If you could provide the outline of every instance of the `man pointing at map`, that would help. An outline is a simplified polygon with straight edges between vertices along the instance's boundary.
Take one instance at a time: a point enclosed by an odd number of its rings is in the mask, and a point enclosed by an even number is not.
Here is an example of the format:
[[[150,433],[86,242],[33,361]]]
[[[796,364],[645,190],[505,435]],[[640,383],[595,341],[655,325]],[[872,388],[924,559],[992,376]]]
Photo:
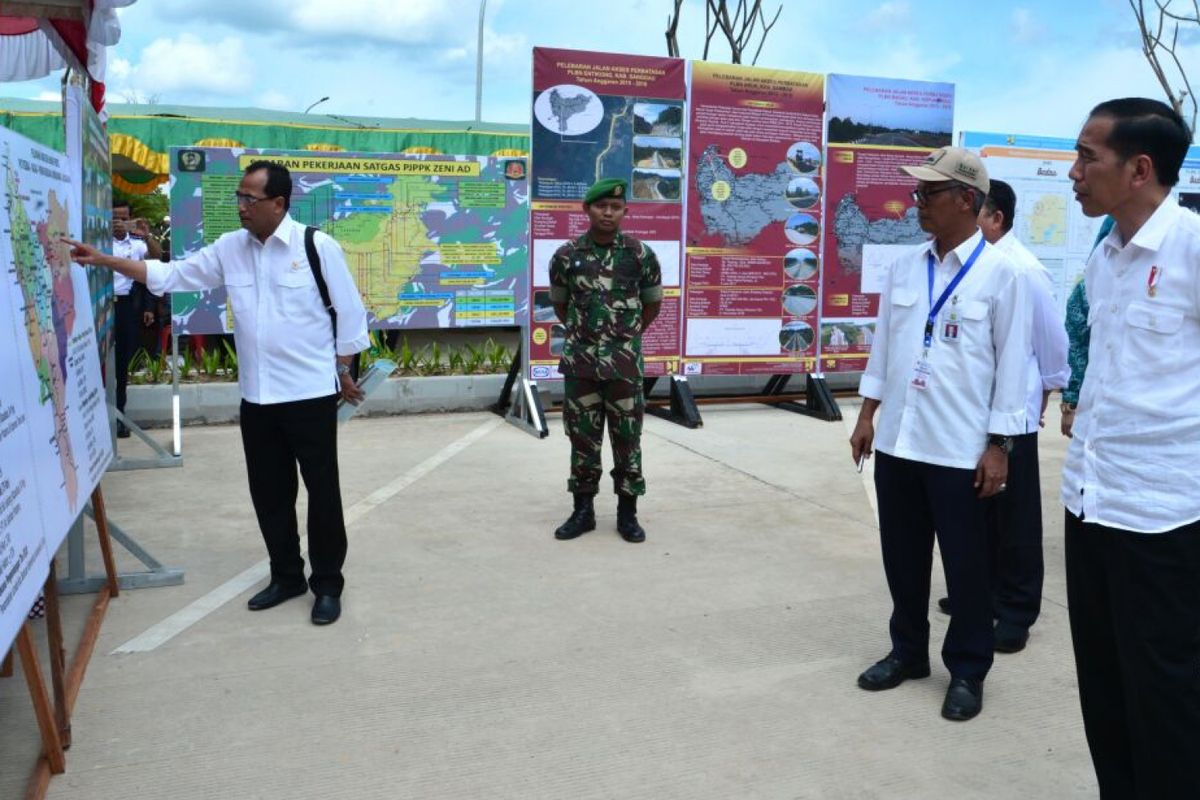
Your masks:
[[[248,600],[251,611],[270,608],[311,589],[317,597],[312,610],[313,624],[329,624],[339,619],[344,581],[342,571],[347,549],[337,463],[336,406],[339,396],[353,403],[363,398],[349,373],[353,358],[368,346],[366,312],[338,242],[323,233],[313,232],[311,259],[306,246],[306,229],[289,216],[292,180],[287,167],[268,161],[255,161],[248,165],[234,196],[243,230],[227,233],[189,257],[168,263],[136,261],[107,255],[85,244],[69,240],[77,263],[107,267],[144,284],[155,294],[225,287],[232,312],[239,362],[239,383],[242,396],[240,419],[251,497],[270,558],[270,585]],[[311,575],[306,585],[295,509],[298,465],[309,496],[307,521]]]

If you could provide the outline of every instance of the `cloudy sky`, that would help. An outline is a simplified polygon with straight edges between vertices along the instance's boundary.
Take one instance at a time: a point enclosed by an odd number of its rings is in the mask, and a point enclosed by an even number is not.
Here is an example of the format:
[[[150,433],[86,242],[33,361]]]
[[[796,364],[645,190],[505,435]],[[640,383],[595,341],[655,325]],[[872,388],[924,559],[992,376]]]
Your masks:
[[[143,0],[122,12],[123,40],[110,51],[110,98],[137,98],[184,105],[251,106],[297,111],[328,95],[313,112],[452,120],[474,116],[476,40],[479,0]],[[943,81],[956,83],[955,129],[1073,137],[1088,109],[1104,98],[1137,94],[1161,98],[1162,92],[1140,52],[1136,28],[1127,0],[1015,0],[1014,4],[928,0],[766,0],[766,7],[784,9],[758,60],[759,66]],[[540,46],[665,55],[664,31],[672,0],[488,0],[485,26],[483,119],[522,123],[529,120],[530,48]],[[678,38],[685,58],[701,58],[703,43],[703,3],[687,0]],[[57,79],[4,86],[4,95],[57,98]],[[1200,31],[1184,57],[1200,65]],[[711,60],[726,60],[729,52],[717,44]]]

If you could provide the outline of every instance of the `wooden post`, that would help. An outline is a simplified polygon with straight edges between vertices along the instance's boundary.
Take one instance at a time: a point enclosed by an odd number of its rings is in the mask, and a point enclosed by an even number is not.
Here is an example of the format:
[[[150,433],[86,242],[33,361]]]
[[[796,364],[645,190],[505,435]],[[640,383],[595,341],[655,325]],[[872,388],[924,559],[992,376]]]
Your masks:
[[[65,760],[51,702],[47,695],[28,620],[17,635],[17,648],[41,733],[45,755],[50,771],[54,774],[61,774],[65,769]]]
[[[91,499],[96,527],[108,584],[108,592],[111,597],[119,597],[119,586],[108,526],[103,495],[98,484],[91,495]]]
[[[58,590],[55,559],[51,559],[49,575],[44,588],[48,645],[51,677],[57,725],[64,750],[71,746],[71,730],[70,717],[66,705],[65,676],[65,650]]]
[[[11,678],[14,673],[12,651],[10,650],[0,662],[0,678]]]

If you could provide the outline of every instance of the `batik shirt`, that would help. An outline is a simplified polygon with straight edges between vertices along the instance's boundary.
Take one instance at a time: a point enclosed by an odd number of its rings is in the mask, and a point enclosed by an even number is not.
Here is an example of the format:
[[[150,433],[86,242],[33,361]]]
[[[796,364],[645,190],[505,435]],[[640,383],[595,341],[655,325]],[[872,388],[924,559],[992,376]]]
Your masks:
[[[557,249],[549,268],[551,302],[568,306],[565,337],[559,369],[563,375],[604,380],[616,379],[637,380],[642,378],[642,313],[644,304],[662,302],[661,268],[653,251],[638,239],[618,232],[609,246],[597,245],[587,233]]]

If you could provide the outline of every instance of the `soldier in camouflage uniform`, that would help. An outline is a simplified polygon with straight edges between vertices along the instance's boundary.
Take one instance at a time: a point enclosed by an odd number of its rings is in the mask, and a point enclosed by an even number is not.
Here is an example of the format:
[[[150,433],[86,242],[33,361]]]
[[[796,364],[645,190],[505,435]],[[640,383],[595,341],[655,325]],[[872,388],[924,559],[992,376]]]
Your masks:
[[[595,528],[593,498],[598,491],[602,472],[601,453],[604,426],[607,419],[615,464],[611,473],[618,498],[618,532],[627,542],[644,542],[645,532],[637,521],[636,498],[646,492],[642,474],[640,439],[644,410],[641,335],[657,315],[662,301],[661,270],[653,251],[640,241],[618,230],[626,209],[626,182],[609,178],[593,185],[583,199],[590,225],[589,232],[557,249],[549,267],[551,297],[557,316],[567,329],[559,368],[565,379],[564,425],[572,443],[570,490],[574,496],[574,512],[556,531],[557,539],[572,539]]]

